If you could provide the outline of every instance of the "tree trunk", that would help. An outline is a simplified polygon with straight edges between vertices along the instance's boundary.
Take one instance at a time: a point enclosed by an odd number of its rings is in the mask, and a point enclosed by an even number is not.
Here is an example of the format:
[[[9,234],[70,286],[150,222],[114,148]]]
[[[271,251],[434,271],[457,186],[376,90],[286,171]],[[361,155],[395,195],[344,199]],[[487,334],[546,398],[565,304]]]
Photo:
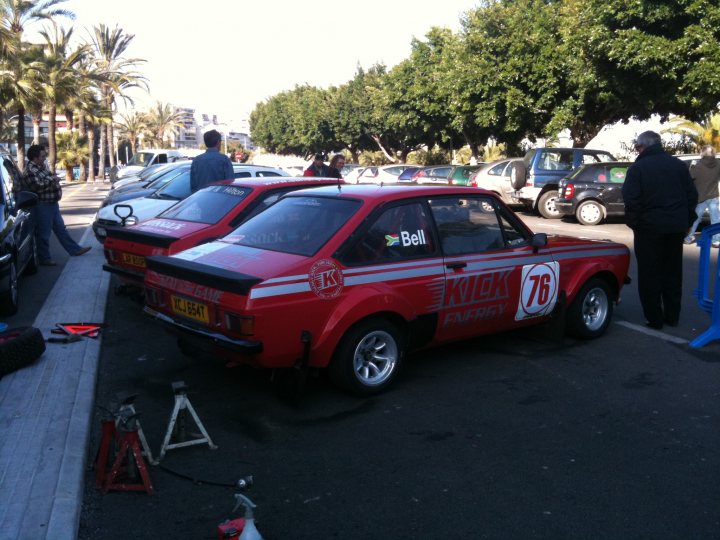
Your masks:
[[[42,108],[32,113],[33,131],[33,144],[40,144],[40,129],[42,118]]]
[[[100,129],[99,157],[98,175],[104,182],[105,178],[105,158],[107,147],[107,131],[104,125],[100,124]]]
[[[82,111],[78,111],[77,119],[78,121],[78,131],[81,137],[87,137],[87,126],[85,116]],[[87,162],[83,159],[80,164],[80,182],[87,182],[88,178]],[[92,160],[93,150],[94,150],[90,144],[90,141],[88,140],[89,151],[90,150],[89,154]]]
[[[17,109],[18,118],[17,129],[17,137],[16,141],[17,145],[17,165],[21,172],[23,172],[25,167],[25,110],[23,105],[19,105]]]
[[[48,163],[50,172],[54,175],[56,171],[56,156],[57,150],[55,134],[56,136],[56,115],[57,107],[55,102],[51,101],[48,108],[49,110],[48,133]]]
[[[107,126],[107,141],[110,167],[117,167],[117,150],[115,146],[114,133],[114,128],[112,119],[111,118]]]
[[[92,182],[96,182],[94,163],[95,165],[95,125],[91,122],[87,122],[87,132],[89,149],[88,172],[88,181]]]
[[[392,163],[396,163],[397,159],[386,150],[382,142],[380,137],[376,135],[371,135],[372,138],[386,158]]]

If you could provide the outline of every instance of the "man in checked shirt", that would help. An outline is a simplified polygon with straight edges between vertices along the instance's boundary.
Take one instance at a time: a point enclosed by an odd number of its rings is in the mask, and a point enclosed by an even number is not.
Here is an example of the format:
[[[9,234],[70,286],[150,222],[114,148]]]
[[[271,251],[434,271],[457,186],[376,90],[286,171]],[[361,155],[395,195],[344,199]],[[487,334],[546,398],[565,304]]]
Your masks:
[[[23,189],[34,192],[38,195],[38,203],[34,209],[36,224],[35,236],[41,265],[48,266],[55,266],[56,262],[52,260],[49,248],[49,240],[53,231],[63,248],[72,256],[79,256],[88,252],[92,248],[81,246],[73,240],[67,230],[59,208],[59,202],[62,196],[62,190],[58,178],[49,171],[45,165],[46,153],[42,145],[31,145],[27,152],[28,162],[24,172],[22,181]]]

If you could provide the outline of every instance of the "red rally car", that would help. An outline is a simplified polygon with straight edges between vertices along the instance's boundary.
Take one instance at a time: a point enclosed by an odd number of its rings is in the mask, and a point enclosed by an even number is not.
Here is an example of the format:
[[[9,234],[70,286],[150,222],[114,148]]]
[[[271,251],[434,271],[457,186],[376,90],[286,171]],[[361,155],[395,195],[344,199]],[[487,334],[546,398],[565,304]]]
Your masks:
[[[179,345],[235,363],[247,363],[261,368],[328,367],[336,384],[364,396],[385,389],[396,376],[406,351],[546,321],[561,303],[567,303],[566,322],[569,332],[581,338],[596,338],[606,331],[623,284],[628,282],[629,249],[623,244],[533,233],[494,194],[468,187],[346,186],[319,188],[289,194],[221,240],[195,247],[170,257],[149,257],[145,283],[146,311],[180,334]]]
[[[127,284],[142,285],[146,268],[145,257],[152,255],[170,255],[224,236],[245,221],[274,203],[281,195],[299,189],[337,184],[339,180],[301,177],[255,177],[218,182],[201,190],[168,209],[157,217],[126,228],[109,228],[103,247],[107,263],[103,270],[116,274]]]

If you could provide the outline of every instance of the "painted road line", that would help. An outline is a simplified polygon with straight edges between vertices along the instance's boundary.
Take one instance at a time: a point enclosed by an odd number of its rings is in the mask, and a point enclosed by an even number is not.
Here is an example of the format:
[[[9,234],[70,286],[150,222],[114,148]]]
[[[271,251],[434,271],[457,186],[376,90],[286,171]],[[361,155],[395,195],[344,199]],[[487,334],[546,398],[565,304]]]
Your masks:
[[[644,334],[662,339],[669,342],[681,345],[687,344],[688,340],[671,335],[661,331],[649,328],[643,325],[639,325],[625,321],[616,321],[616,323],[630,329],[638,331]]]

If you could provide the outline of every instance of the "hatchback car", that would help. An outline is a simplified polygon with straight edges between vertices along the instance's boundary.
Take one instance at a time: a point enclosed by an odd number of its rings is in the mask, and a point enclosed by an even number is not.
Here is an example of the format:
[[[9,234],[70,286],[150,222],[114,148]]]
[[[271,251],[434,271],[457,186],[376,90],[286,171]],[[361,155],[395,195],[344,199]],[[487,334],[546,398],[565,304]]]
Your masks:
[[[510,195],[514,191],[511,185],[511,173],[514,163],[522,162],[523,158],[505,158],[489,163],[483,165],[469,176],[469,185],[491,191],[501,198],[505,204],[511,205],[518,204],[516,200]]]
[[[494,194],[465,187],[419,186],[349,186],[310,189],[289,194],[221,239],[166,257],[148,257],[145,283],[146,311],[180,335],[180,344],[202,353],[202,359],[216,358],[263,368],[328,368],[335,383],[362,396],[384,390],[396,376],[407,351],[544,322],[555,312],[565,312],[568,331],[584,339],[604,334],[627,276],[630,250],[623,244],[533,233]]]
[[[133,225],[147,219],[153,218],[191,194],[190,181],[190,168],[188,167],[179,174],[170,180],[164,187],[147,197],[138,198],[106,206],[100,209],[93,224],[93,230],[98,241],[103,244],[109,227],[123,227]],[[289,176],[285,171],[269,167],[253,166],[241,164],[233,164],[235,178],[264,177],[272,177]]]
[[[132,182],[111,190],[102,202],[101,207],[131,199],[145,197],[149,196],[180,174],[189,170],[191,161],[185,161],[163,165],[152,174],[148,175],[145,179]]]
[[[119,276],[128,284],[142,285],[146,267],[145,258],[151,255],[170,255],[224,236],[245,221],[271,205],[281,196],[291,191],[326,185],[338,185],[338,179],[317,179],[312,177],[264,178],[257,177],[221,182],[200,190],[162,213],[157,217],[126,228],[109,228],[104,244],[104,252],[107,262],[103,269]]]
[[[597,225],[609,216],[624,216],[624,205],[622,189],[626,174],[632,162],[608,162],[583,165],[574,171],[559,183],[558,197],[555,203],[558,211],[564,216],[575,216],[578,222],[583,225]]]
[[[372,183],[376,184],[385,183],[397,183],[399,175],[409,166],[407,165],[389,165],[385,166],[371,166],[364,168],[362,172],[357,175],[357,183]]]
[[[0,168],[0,314],[12,315],[17,312],[19,305],[19,277],[22,273],[33,274],[39,269],[39,262],[35,241],[33,224],[28,210],[37,203],[37,194],[28,192],[13,190],[20,173],[9,155],[0,154],[3,164]]]
[[[448,185],[448,175],[453,166],[447,165],[443,165],[441,166],[433,166],[423,167],[414,174],[411,180],[418,184],[437,184]]]

